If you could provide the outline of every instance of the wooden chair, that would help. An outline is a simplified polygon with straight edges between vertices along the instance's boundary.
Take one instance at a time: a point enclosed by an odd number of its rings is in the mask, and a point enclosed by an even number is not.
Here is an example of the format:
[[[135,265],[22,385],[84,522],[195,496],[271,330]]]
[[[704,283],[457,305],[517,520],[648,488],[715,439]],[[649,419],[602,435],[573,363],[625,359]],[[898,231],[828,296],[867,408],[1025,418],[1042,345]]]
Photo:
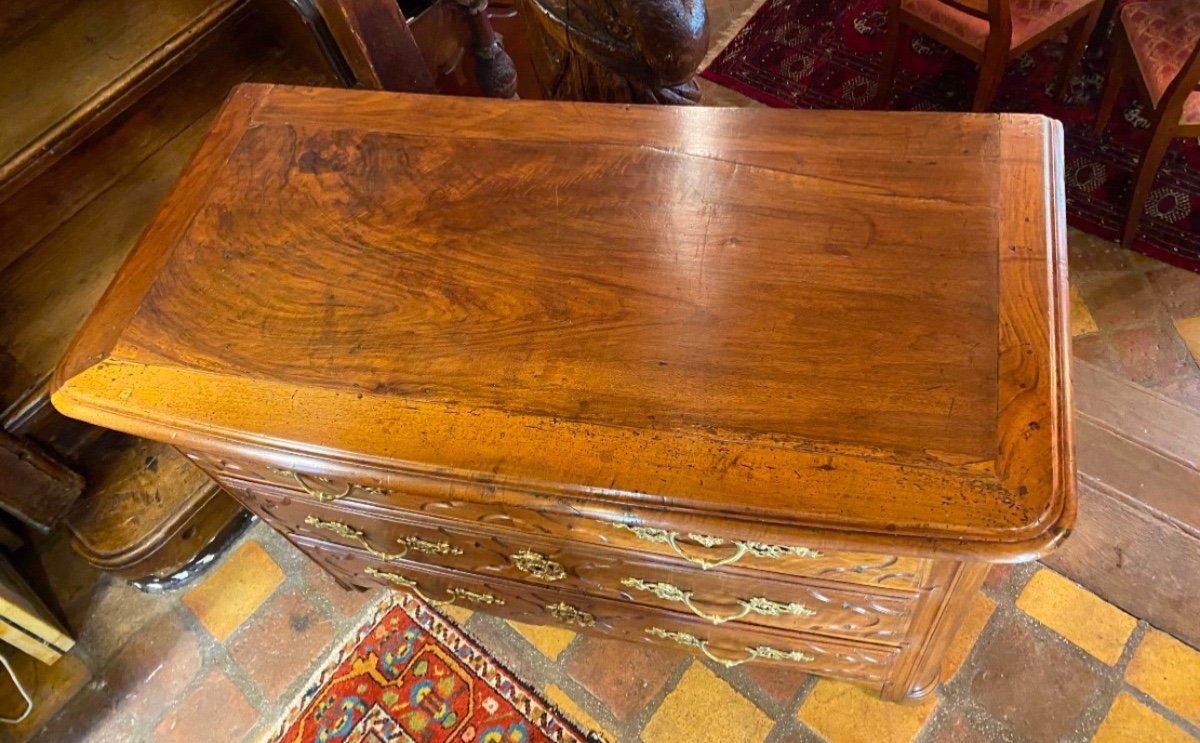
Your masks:
[[[924,33],[976,62],[981,69],[972,109],[978,113],[988,109],[998,89],[1007,62],[1046,40],[1053,38],[1066,28],[1072,29],[1057,83],[1056,93],[1061,96],[1069,83],[1103,7],[1103,0],[889,0],[889,12],[884,61],[877,100],[878,107],[886,107],[890,102],[902,38],[914,30]]]
[[[1134,181],[1122,243],[1127,248],[1132,246],[1144,209],[1144,204],[1169,145],[1174,138],[1200,136],[1200,3],[1195,0],[1143,0],[1122,8],[1120,28],[1116,33],[1114,55],[1095,127],[1097,134],[1103,132],[1110,118],[1119,92],[1129,72],[1133,70],[1142,93],[1151,104],[1151,136]]]

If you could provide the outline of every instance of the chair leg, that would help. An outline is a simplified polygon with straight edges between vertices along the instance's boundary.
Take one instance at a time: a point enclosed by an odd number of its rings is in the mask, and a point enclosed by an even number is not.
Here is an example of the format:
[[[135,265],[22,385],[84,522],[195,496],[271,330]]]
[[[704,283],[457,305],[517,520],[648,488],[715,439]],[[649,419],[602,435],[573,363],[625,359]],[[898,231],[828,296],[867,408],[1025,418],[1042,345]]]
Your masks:
[[[1113,59],[1110,66],[1101,102],[1094,127],[1094,131],[1098,135],[1102,134],[1111,116],[1118,96],[1127,75],[1129,66],[1128,53],[1123,38],[1116,38],[1114,42],[1114,50]],[[1116,33],[1123,34],[1122,30],[1118,28]]]
[[[1144,153],[1136,174],[1130,200],[1130,204],[1122,241],[1122,245],[1127,248],[1132,247],[1144,209],[1146,199],[1149,194],[1157,173],[1172,140],[1172,127],[1161,121],[1156,123],[1150,144]]]
[[[890,2],[889,7],[883,59],[875,100],[872,104],[874,108],[885,110],[890,107],[893,92],[895,76],[899,61],[900,43],[904,28],[900,17],[899,2]]]
[[[1004,73],[1007,55],[1004,53],[988,51],[980,64],[980,72],[972,109],[973,112],[979,113],[988,111],[1000,86]]]
[[[1103,4],[1098,1],[1089,13],[1072,28],[1055,89],[1055,96],[1061,100],[1065,95],[1069,87],[1070,82],[1078,67],[1088,40],[1091,36],[1096,26]]]

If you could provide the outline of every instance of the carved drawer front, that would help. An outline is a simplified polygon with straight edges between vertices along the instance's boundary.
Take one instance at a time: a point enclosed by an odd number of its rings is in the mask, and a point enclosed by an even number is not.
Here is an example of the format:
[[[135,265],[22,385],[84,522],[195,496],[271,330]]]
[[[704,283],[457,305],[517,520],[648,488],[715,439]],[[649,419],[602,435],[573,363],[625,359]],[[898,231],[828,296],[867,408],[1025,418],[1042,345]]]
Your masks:
[[[614,520],[621,517],[616,511],[591,517],[577,509],[567,514],[560,499],[549,496],[485,492],[478,484],[379,473],[350,477],[332,474],[313,465],[306,468],[284,467],[247,459],[234,459],[208,453],[186,452],[189,457],[218,480],[236,479],[268,484],[318,503],[369,504],[401,513],[413,513],[535,535],[658,554],[680,564],[711,572],[730,567],[910,591],[922,586],[929,560],[868,553],[821,550],[797,544],[767,543],[720,536],[720,527],[705,527],[705,532],[629,526]],[[488,500],[463,499],[468,495]]]
[[[712,626],[690,617],[647,606],[611,601],[550,587],[536,587],[424,566],[386,564],[368,556],[298,536],[297,543],[316,560],[350,583],[365,586],[380,585],[416,593],[435,605],[458,605],[534,624],[557,624],[576,631],[659,645],[703,655],[729,667],[750,663],[768,663],[825,676],[881,686],[901,650],[895,647],[738,625]]]
[[[877,589],[870,591],[844,584],[792,578],[782,580],[759,573],[734,570],[708,572],[684,568],[644,554],[492,530],[468,529],[459,523],[386,513],[367,514],[329,504],[318,504],[262,485],[228,482],[228,486],[270,524],[281,530],[361,550],[387,562],[420,562],[528,583],[549,585],[619,600],[650,604],[693,615],[715,626],[735,622],[887,642],[899,642],[907,630],[916,600],[913,594]]]

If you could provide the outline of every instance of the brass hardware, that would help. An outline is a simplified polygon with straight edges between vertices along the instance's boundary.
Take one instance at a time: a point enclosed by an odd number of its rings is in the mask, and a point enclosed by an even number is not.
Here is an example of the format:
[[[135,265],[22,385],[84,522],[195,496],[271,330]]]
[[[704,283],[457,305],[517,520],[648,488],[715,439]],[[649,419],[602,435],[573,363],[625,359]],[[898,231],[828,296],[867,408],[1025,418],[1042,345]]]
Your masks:
[[[325,485],[331,485],[332,481],[324,477],[312,475],[304,476],[298,472],[268,465],[267,469],[276,474],[292,478],[301,490],[321,503],[325,503],[338,500],[349,495],[356,487],[370,493],[381,495],[386,491],[380,488],[346,483],[340,492],[330,492],[312,487],[306,482],[305,477],[310,477],[316,481]]]
[[[416,582],[398,574],[379,570],[373,567],[369,566],[363,570],[367,574],[382,579],[401,587],[408,588],[417,588]]]
[[[717,625],[740,619],[752,613],[775,617],[788,615],[801,616],[813,616],[817,613],[800,603],[780,603],[761,597],[737,600],[743,608],[740,612],[726,616],[706,613],[692,603],[692,591],[686,591],[672,584],[663,582],[654,583],[635,578],[626,578],[621,581],[624,586],[651,593],[663,600],[682,603],[695,615]]]
[[[462,549],[451,545],[445,542],[433,542],[425,540],[415,536],[408,536],[396,541],[409,549],[427,554],[452,555],[459,555],[463,554]]]
[[[550,582],[558,581],[566,577],[566,572],[562,565],[542,554],[526,549],[510,557],[518,569],[539,580]]]
[[[380,551],[372,546],[361,531],[341,522],[323,520],[315,516],[309,515],[304,519],[304,523],[315,528],[331,532],[346,539],[355,540],[368,552],[380,560],[393,561],[404,558],[410,549],[428,554],[443,554],[461,555],[463,550],[444,542],[431,542],[411,535],[395,541],[404,548],[401,552],[391,554]]]
[[[545,609],[561,622],[568,624],[572,624],[584,627],[590,627],[595,625],[595,619],[593,615],[587,612],[560,601],[561,602],[545,606]]]
[[[402,559],[409,549],[404,544],[404,551],[393,554],[385,553],[374,548],[367,540],[362,532],[340,522],[322,520],[314,516],[310,515],[304,519],[304,523],[315,528],[331,532],[346,539],[355,540],[368,552],[377,558],[384,561],[393,561]]]
[[[709,659],[728,668],[732,668],[751,661],[761,658],[772,660],[800,662],[813,662],[814,657],[799,651],[783,651],[767,646],[746,647],[747,657],[740,659],[733,660],[721,658],[713,654],[708,648],[708,642],[686,632],[666,630],[658,627],[645,628],[646,633],[663,639],[667,639],[686,646],[697,648]]]
[[[632,532],[641,540],[667,545],[679,556],[706,571],[736,562],[746,555],[768,559],[778,559],[788,555],[805,558],[818,558],[824,554],[811,548],[780,545],[770,545],[752,541],[740,540],[727,540],[723,538],[702,534],[688,533],[686,537],[706,548],[712,548],[731,543],[735,549],[733,554],[725,558],[714,561],[688,555],[677,542],[681,535],[677,532],[654,528],[616,523],[612,526]]]
[[[462,599],[476,603],[502,605],[506,604],[504,600],[487,593],[478,593],[464,588],[454,587],[446,589],[446,593],[452,596],[450,603],[455,599]]]
[[[503,605],[504,600],[487,593],[478,593],[465,588],[453,587],[448,588],[444,591],[450,598],[446,600],[436,600],[423,593],[416,581],[395,573],[384,571],[369,566],[363,569],[366,574],[386,581],[412,592],[428,603],[437,606],[444,606],[453,604],[456,600],[461,599],[475,603]]]

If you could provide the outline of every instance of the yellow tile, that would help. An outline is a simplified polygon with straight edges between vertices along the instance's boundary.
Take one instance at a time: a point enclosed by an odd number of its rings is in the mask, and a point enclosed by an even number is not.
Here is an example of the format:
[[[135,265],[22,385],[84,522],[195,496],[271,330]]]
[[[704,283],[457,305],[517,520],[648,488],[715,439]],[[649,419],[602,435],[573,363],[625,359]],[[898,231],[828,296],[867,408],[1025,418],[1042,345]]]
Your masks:
[[[1017,600],[1017,607],[1103,662],[1112,665],[1118,660],[1136,624],[1136,619],[1053,571],[1041,569],[1034,576]]]
[[[1143,639],[1126,671],[1125,680],[1193,724],[1200,725],[1200,652],[1165,633],[1151,629]]]
[[[996,603],[983,593],[977,593],[959,629],[954,636],[943,658],[942,667],[942,681],[950,681],[956,674],[991,617],[996,607]]]
[[[601,725],[584,710],[560,688],[556,685],[551,684],[545,688],[545,694],[548,700],[569,718],[587,730],[600,734],[607,741],[613,740],[611,734],[604,730]]]
[[[932,697],[917,705],[891,703],[883,701],[870,691],[854,685],[822,679],[813,689],[797,713],[797,718],[828,740],[840,743],[908,743],[919,733],[938,703],[937,697]]]
[[[676,687],[669,693],[642,732],[642,743],[679,743],[683,741],[737,741],[741,743],[761,743],[772,728],[774,722],[755,705],[736,691],[702,664],[692,662]]]
[[[1116,699],[1104,721],[1093,738],[1093,743],[1128,743],[1133,740],[1145,743],[1188,743],[1194,740],[1190,735],[1177,727],[1172,723],[1126,693],[1121,693]]]
[[[450,619],[456,624],[461,627],[473,616],[473,611],[464,607],[450,605],[448,606],[438,606],[438,611]]]
[[[574,632],[550,626],[531,625],[515,622],[508,622],[512,627],[541,652],[552,660],[556,660],[558,656],[570,643],[576,635]]]
[[[1071,336],[1078,336],[1096,332],[1098,327],[1089,309],[1076,288],[1073,284],[1069,289],[1070,303]]]
[[[1175,326],[1178,331],[1184,340],[1193,358],[1200,364],[1200,317],[1193,317],[1183,319],[1175,320]]]
[[[249,540],[232,553],[194,588],[184,595],[182,599],[212,636],[221,642],[230,636],[271,595],[284,579],[284,573],[257,541]]]

